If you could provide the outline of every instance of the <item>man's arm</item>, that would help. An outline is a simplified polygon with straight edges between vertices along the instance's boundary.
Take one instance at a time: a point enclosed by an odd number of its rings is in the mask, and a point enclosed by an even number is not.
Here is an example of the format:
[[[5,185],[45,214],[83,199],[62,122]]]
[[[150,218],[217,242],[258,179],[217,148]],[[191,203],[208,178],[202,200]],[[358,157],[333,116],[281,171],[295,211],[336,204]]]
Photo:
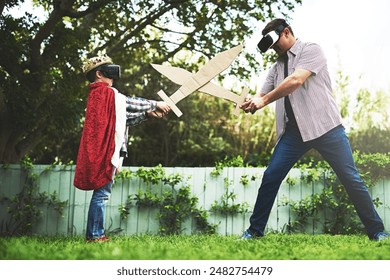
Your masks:
[[[303,85],[303,84],[306,80],[312,73],[310,71],[303,69],[298,69],[293,72],[293,73],[283,80],[283,82],[273,90],[267,94],[261,97],[264,99],[265,105],[265,106],[271,103],[292,93],[298,88]]]
[[[267,94],[261,93],[256,94],[253,98],[243,103],[240,107],[242,109],[247,113],[249,112],[253,113],[258,110],[261,109],[271,103],[292,93],[298,88],[303,85],[306,80],[313,73],[309,71],[304,69],[296,69],[293,73],[283,80],[281,84]]]

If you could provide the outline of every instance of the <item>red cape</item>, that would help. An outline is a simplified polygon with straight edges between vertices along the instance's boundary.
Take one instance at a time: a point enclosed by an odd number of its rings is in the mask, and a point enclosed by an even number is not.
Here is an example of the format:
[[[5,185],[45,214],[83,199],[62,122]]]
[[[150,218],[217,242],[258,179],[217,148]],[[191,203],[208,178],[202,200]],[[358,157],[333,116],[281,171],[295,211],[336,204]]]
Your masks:
[[[115,102],[115,94],[113,89],[109,87],[107,83],[100,82],[91,84],[88,99],[84,126],[80,143],[76,165],[74,183],[75,187],[84,190],[93,190],[101,187],[113,180],[113,166],[111,161],[115,148],[115,125],[116,121]]]

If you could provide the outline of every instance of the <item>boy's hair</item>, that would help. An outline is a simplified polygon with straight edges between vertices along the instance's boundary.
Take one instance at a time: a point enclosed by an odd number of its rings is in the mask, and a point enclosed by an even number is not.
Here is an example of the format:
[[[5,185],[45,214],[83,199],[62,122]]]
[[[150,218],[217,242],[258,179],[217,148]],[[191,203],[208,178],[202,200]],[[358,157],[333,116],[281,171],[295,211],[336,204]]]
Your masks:
[[[288,28],[291,34],[294,36],[294,34],[291,27],[286,21],[285,19],[278,18],[273,20],[266,25],[262,31],[262,35],[264,35],[270,32],[271,31],[275,30],[281,25],[286,26],[286,28]]]
[[[86,75],[87,80],[91,83],[95,82],[96,78],[97,78],[96,74],[97,70],[96,69],[92,69],[94,70],[89,71]]]

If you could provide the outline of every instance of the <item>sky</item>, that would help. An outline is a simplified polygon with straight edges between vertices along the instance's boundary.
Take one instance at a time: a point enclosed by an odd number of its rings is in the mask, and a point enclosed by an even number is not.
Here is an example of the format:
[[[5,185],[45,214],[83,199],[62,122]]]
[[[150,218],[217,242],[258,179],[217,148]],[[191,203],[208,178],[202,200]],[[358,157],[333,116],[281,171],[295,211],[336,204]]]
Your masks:
[[[390,55],[385,54],[390,48],[390,18],[389,14],[390,8],[390,0],[303,0],[302,5],[296,6],[295,10],[291,15],[289,22],[296,37],[303,41],[318,43],[323,49],[328,60],[328,67],[333,79],[339,69],[351,78],[352,86],[358,88],[366,87],[375,90],[383,89],[390,90]],[[265,22],[259,25],[259,30],[263,29]],[[251,45],[250,50],[255,46]]]
[[[303,5],[299,7],[294,14],[291,23],[294,27],[295,31],[303,40],[317,42],[323,47],[327,55],[330,70],[334,72],[340,69],[347,74],[353,79],[361,76],[362,84],[369,88],[386,89],[390,89],[390,54],[386,56],[386,52],[390,47],[390,19],[389,15],[390,7],[390,0],[319,0],[304,0]]]

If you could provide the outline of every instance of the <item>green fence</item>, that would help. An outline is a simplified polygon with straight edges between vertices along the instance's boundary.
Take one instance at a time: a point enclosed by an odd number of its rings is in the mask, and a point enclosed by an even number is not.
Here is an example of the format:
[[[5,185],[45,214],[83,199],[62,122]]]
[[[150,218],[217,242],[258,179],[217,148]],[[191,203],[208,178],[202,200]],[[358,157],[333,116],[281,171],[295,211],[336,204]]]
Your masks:
[[[198,198],[198,207],[208,212],[208,222],[217,225],[217,233],[223,235],[239,234],[248,227],[248,222],[261,180],[265,168],[224,168],[219,176],[212,175],[213,168],[178,168],[163,168],[166,174],[181,174],[185,179],[181,184],[189,186],[192,194]],[[33,228],[33,234],[50,235],[84,235],[85,231],[88,208],[92,192],[79,190],[73,187],[74,166],[57,166],[53,167],[39,165],[33,167],[33,173],[37,175],[37,181],[38,193],[55,194],[59,201],[68,201],[61,216],[51,207],[41,205],[42,216]],[[106,229],[113,230],[121,230],[120,234],[128,235],[149,233],[153,234],[159,232],[158,210],[152,207],[138,207],[134,205],[130,208],[126,219],[121,219],[119,207],[125,204],[129,196],[135,196],[138,192],[149,191],[153,193],[160,193],[170,190],[170,187],[162,183],[154,184],[145,184],[137,175],[129,179],[117,180],[114,186],[112,195],[107,205],[106,218]],[[289,172],[289,177],[297,179],[283,182],[274,205],[267,228],[268,231],[283,231],[291,220],[295,218],[290,206],[285,205],[285,201],[299,201],[314,193],[319,193],[323,190],[324,182],[320,180],[313,183],[306,183],[300,180],[301,174],[299,170],[294,169]],[[0,197],[12,198],[21,191],[26,178],[19,165],[12,165],[5,168],[0,169]],[[390,180],[380,181],[380,182],[370,189],[373,198],[378,198],[382,204],[377,209],[388,228],[390,224]],[[234,204],[247,205],[248,212],[244,213],[222,214],[211,210],[213,204],[229,194],[234,194]],[[322,223],[327,218],[326,210],[319,219],[312,219],[306,227],[304,232],[316,234],[322,232]],[[7,211],[7,204],[3,199],[0,203],[0,218],[2,231],[10,220],[10,215]],[[182,226],[183,234],[193,234],[196,229],[193,219],[187,219]],[[125,167],[124,170],[137,171],[140,167]]]

